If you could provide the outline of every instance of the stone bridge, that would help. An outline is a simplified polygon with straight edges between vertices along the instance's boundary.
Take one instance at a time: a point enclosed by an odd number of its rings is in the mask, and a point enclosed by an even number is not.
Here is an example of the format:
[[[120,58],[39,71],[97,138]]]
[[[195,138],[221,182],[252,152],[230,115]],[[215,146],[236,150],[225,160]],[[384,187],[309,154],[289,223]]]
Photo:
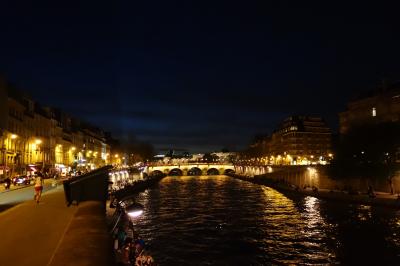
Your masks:
[[[279,167],[275,167],[274,166],[275,169],[274,170],[271,166],[265,165],[235,165],[235,173],[242,175],[251,176],[260,175],[270,173],[277,170],[277,168],[279,169]]]
[[[235,173],[235,168],[233,164],[209,163],[188,163],[186,164],[150,165],[146,166],[143,172],[149,175],[160,173],[168,175],[179,175],[177,176],[184,175],[220,175],[230,173]]]

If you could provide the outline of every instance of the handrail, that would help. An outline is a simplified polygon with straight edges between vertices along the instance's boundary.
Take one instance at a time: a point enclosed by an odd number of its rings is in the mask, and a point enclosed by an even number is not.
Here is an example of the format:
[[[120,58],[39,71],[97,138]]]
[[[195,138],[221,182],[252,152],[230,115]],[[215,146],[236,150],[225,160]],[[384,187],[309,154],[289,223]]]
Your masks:
[[[87,179],[91,178],[92,175],[102,171],[107,171],[113,168],[112,166],[106,166],[99,168],[93,171],[80,176],[77,176],[69,180],[66,180],[71,184],[73,184],[81,182],[86,180]]]

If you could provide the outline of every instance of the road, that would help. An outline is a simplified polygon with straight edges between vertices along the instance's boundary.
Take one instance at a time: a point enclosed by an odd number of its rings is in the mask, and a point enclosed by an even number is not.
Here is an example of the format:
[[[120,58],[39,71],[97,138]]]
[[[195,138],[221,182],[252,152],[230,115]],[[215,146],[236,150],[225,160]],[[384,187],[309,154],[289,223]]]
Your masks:
[[[19,187],[12,187],[12,190],[8,191],[1,190],[0,195],[0,212],[1,212],[9,208],[18,204],[26,201],[31,200],[33,201],[34,193],[34,189],[32,185],[31,186]],[[43,194],[52,189],[56,187],[52,186],[53,180],[49,179],[46,179],[44,185]]]

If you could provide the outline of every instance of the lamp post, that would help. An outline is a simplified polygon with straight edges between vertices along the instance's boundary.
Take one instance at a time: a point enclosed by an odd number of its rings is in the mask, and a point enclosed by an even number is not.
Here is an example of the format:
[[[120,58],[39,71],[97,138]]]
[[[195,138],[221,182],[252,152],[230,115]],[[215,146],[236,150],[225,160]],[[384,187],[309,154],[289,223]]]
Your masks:
[[[118,215],[111,231],[113,233],[118,224],[123,214],[127,214],[129,218],[132,219],[136,218],[143,214],[143,211],[144,207],[140,204],[135,202],[131,203],[127,203],[129,202],[129,200],[127,200],[128,202],[122,200],[117,204],[117,208],[115,212]]]

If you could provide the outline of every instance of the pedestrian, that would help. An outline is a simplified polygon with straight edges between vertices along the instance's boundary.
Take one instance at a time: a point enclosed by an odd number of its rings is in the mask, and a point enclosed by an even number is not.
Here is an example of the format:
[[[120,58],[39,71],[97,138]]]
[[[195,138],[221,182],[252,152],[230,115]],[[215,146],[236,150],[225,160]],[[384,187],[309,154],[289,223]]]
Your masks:
[[[131,255],[132,242],[127,239],[126,239],[122,248],[121,253],[122,251],[121,261],[122,265],[126,266],[130,266],[132,265],[131,258],[130,253]]]
[[[118,246],[121,247],[122,247],[125,241],[126,237],[126,232],[124,230],[122,226],[120,226],[117,234],[118,242]]]
[[[392,173],[390,173],[388,179],[389,186],[390,188],[390,192],[392,196],[394,193],[393,180],[394,174]]]
[[[133,241],[134,235],[134,230],[132,222],[129,222],[129,225],[125,228],[126,236],[126,240],[129,240],[131,242]]]
[[[6,190],[10,189],[11,184],[11,180],[8,176],[5,180],[5,188]]]
[[[136,255],[135,262],[134,266],[154,266],[155,264],[154,259],[147,253],[145,249],[145,245],[144,241],[140,239],[141,240],[136,241],[135,246],[135,251]]]
[[[40,171],[35,179],[35,183],[34,187],[35,193],[34,199],[36,202],[38,204],[40,200],[43,188],[43,177]]]
[[[120,248],[119,244],[118,235],[120,228],[118,227],[116,227],[112,234],[112,236],[114,240],[114,250],[116,251]]]
[[[145,246],[145,244],[143,240],[140,239],[136,241],[135,242],[134,246],[135,250],[135,266],[139,266],[143,263],[141,263],[144,258],[142,255],[144,255],[143,253]]]

